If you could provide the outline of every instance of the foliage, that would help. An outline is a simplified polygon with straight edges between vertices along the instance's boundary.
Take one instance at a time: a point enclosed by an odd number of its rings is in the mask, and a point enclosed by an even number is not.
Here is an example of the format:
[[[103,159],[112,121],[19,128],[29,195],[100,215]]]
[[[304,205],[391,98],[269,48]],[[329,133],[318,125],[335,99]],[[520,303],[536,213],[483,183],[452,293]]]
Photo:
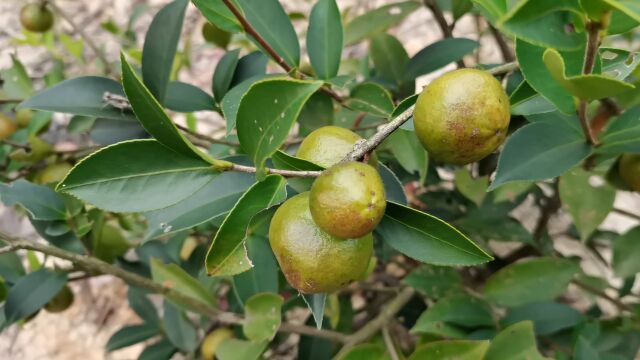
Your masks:
[[[101,26],[122,44],[120,56],[107,53],[82,31],[72,37],[59,25],[41,35],[26,31],[13,42],[46,48],[51,66],[42,81],[14,55],[9,68],[0,70],[0,112],[20,121],[0,137],[0,201],[28,219],[44,241],[33,243],[0,231],[0,329],[19,326],[37,314],[67,283],[104,273],[120,277],[128,283],[128,303],[141,321],[123,325],[106,344],[107,352],[146,342],[139,359],[168,359],[177,352],[193,357],[209,329],[232,327],[234,337],[225,336],[215,347],[218,359],[258,359],[268,350],[275,359],[292,332],[301,335],[294,349],[300,359],[633,359],[640,346],[640,300],[635,283],[640,253],[640,227],[617,233],[600,227],[615,212],[639,222],[640,209],[620,210],[614,204],[617,197],[629,197],[632,186],[620,177],[620,155],[640,152],[640,8],[635,0],[452,0],[400,1],[365,11],[334,0],[315,0],[306,15],[292,12],[275,0],[175,0],[156,11],[142,43],[132,29],[147,6],[135,7],[125,26],[110,20]],[[348,128],[367,139],[354,147],[374,152],[388,201],[384,215],[374,231],[375,249],[366,277],[333,294],[300,294],[286,282],[268,242],[269,224],[278,205],[309,188],[324,167],[294,156],[298,145],[307,134],[328,124]],[[457,66],[484,69],[501,81],[510,99],[511,120],[506,141],[496,152],[475,163],[457,167],[429,157],[416,136],[411,115],[426,74],[430,79]],[[219,46],[210,87],[203,89],[178,79],[197,51],[192,34],[183,34],[184,15],[192,12],[214,26],[207,47]],[[394,29],[409,16],[423,16],[423,6],[433,13],[445,36],[410,55]],[[505,64],[482,63],[480,40],[451,36],[459,18],[477,16],[500,45]],[[70,62],[89,63],[95,58],[95,76],[66,76],[64,66]],[[35,252],[72,261],[75,267],[53,268],[41,263]],[[73,167],[68,173],[44,176],[43,169],[55,163]],[[54,17],[74,21],[56,2],[48,1]],[[51,139],[71,138],[76,147],[65,151]],[[211,130],[203,119],[217,116],[225,126]],[[568,227],[554,225],[557,218],[571,218]]]

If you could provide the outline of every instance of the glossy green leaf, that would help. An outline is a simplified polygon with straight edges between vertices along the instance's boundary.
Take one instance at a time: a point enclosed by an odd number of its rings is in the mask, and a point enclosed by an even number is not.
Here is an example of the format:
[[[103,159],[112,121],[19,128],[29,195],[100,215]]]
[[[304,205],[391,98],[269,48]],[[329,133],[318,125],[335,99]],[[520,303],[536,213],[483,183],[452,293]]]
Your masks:
[[[278,0],[235,0],[242,10],[247,20],[257,32],[275,51],[290,67],[294,68],[298,66],[300,58],[300,47],[298,41],[297,35],[290,20]],[[262,47],[255,39],[251,38],[258,47]]]
[[[221,276],[226,275],[235,275],[250,269],[253,265],[248,257],[244,241],[247,235],[246,231],[252,218],[258,213],[285,200],[286,196],[286,182],[284,178],[278,175],[270,175],[260,182],[254,185],[239,199],[218,230],[207,253],[206,266],[209,275]]]
[[[275,152],[286,139],[303,106],[310,96],[322,86],[322,81],[304,81],[280,78],[260,81],[251,86],[248,92],[243,96],[238,110],[237,121],[238,138],[244,151],[248,154],[258,169],[263,169],[265,161]],[[258,178],[264,177],[263,173],[257,174]]]
[[[322,293],[318,294],[300,294],[308,308],[311,310],[313,319],[318,329],[321,329],[323,325],[324,316],[327,294]]]
[[[470,172],[464,168],[455,173],[455,181],[456,189],[466,197],[477,205],[480,206],[485,198],[489,180],[487,176],[480,177],[476,179],[472,178]]]
[[[601,358],[597,349],[586,339],[582,336],[579,336],[575,344],[574,351],[574,355],[573,359],[578,360],[600,360]]]
[[[555,80],[565,88],[569,93],[578,98],[590,101],[617,95],[635,88],[634,85],[612,78],[601,75],[587,75],[567,76],[566,71],[566,65],[563,57],[557,50],[551,49],[547,49],[544,53],[543,60],[549,71]]]
[[[640,22],[640,5],[637,1],[633,0],[602,0],[605,2],[615,8],[619,10],[628,16],[639,22]]]
[[[188,352],[193,351],[198,345],[197,335],[195,327],[182,311],[175,307],[170,302],[164,301],[164,328],[167,338],[174,346],[183,351]]]
[[[385,191],[386,197],[388,201],[392,201],[398,204],[405,205],[407,204],[407,199],[402,182],[398,178],[388,167],[382,164],[378,164],[378,171],[382,179]]]
[[[272,76],[266,75],[257,75],[241,82],[226,93],[222,101],[221,106],[226,122],[226,132],[228,136],[235,127],[240,103],[242,99],[253,84],[259,81]],[[280,76],[279,74],[274,76]]]
[[[414,79],[406,76],[406,67],[409,61],[409,57],[403,45],[398,39],[391,35],[382,33],[374,36],[371,40],[369,48],[370,56],[374,64],[376,75],[393,88],[399,90],[406,80]],[[412,94],[414,89],[410,89]]]
[[[281,296],[273,293],[261,293],[253,296],[245,302],[245,318],[243,324],[243,331],[246,337],[252,341],[256,342],[272,340],[280,326],[281,320],[281,308],[284,300]]]
[[[327,94],[323,92],[317,92],[311,96],[304,106],[298,118],[299,130],[298,135],[302,137],[321,127],[334,124],[334,104],[332,98]]]
[[[419,291],[432,299],[438,299],[444,296],[448,293],[457,291],[462,289],[462,278],[455,268],[448,267],[427,265],[423,265],[412,271],[408,276],[403,279],[403,282]]]
[[[545,359],[538,351],[536,345],[536,340],[534,334],[532,321],[522,321],[504,329],[493,339],[483,360],[502,360],[506,359],[515,360],[541,360]]]
[[[415,78],[422,75],[428,74],[462,58],[466,55],[472,52],[479,47],[479,43],[473,40],[464,38],[448,38],[436,42],[429,45],[421,50],[413,56],[406,66],[407,78]]]
[[[2,90],[5,96],[11,99],[24,99],[32,95],[33,91],[33,84],[24,66],[17,57],[15,53],[11,55],[12,66],[6,69],[0,70],[0,78],[2,81]]]
[[[633,277],[640,271],[640,264],[637,260],[640,255],[640,242],[638,241],[640,234],[640,227],[635,227],[623,235],[620,236],[615,239],[613,244],[613,268],[616,275],[622,278]]]
[[[377,344],[362,344],[356,346],[347,352],[342,358],[342,360],[391,360],[385,349],[383,345]]]
[[[405,1],[386,5],[366,13],[355,18],[348,23],[345,28],[345,45],[351,45],[368,37],[384,31],[388,28],[402,20],[414,11],[421,7],[421,3],[414,1]]]
[[[528,43],[520,39],[516,39],[516,52],[522,73],[530,86],[551,102],[563,112],[568,114],[575,113],[576,109],[574,100],[570,93],[561,86],[553,77],[544,64],[543,57],[546,48]],[[566,65],[566,70],[571,76],[580,74],[582,70],[583,50],[576,50],[578,51],[564,52],[564,56],[568,61]]]
[[[452,338],[459,338],[464,337],[464,333],[455,327],[457,325],[465,327],[478,327],[485,326],[490,327],[494,325],[494,321],[491,313],[491,309],[487,303],[479,299],[470,296],[466,294],[459,294],[442,298],[420,315],[411,331],[415,333],[423,333]]]
[[[145,347],[136,360],[170,360],[172,357],[178,350],[171,342],[166,339],[164,339],[152,344]]]
[[[402,129],[398,129],[391,134],[385,141],[385,145],[387,145],[395,158],[406,171],[410,173],[417,173],[421,182],[426,178],[428,166],[428,156],[418,139],[412,131]]]
[[[190,276],[186,271],[176,264],[166,264],[156,258],[151,258],[151,273],[154,281],[163,285],[171,288],[184,295],[188,296],[214,308],[215,306],[215,297],[196,279]],[[170,298],[173,301],[178,305],[188,308],[188,304],[184,304]]]
[[[124,326],[112,335],[107,342],[106,347],[106,351],[109,352],[124,348],[144,341],[160,334],[160,329],[154,326],[147,324],[142,324],[138,325],[132,325]]]
[[[225,5],[222,0],[192,0],[193,3],[209,22],[226,31],[234,33],[242,31],[242,27],[240,23],[229,9]]]
[[[135,120],[133,114],[105,103],[103,98],[105,93],[124,96],[124,92],[121,84],[114,80],[106,78],[94,76],[85,76],[64,81],[51,87],[45,89],[21,103],[18,108],[28,108],[49,111],[104,118],[108,119],[129,120]]]
[[[471,360],[482,359],[489,347],[489,341],[455,340],[449,340],[445,341],[437,341],[428,343],[428,344],[418,348],[409,358],[409,360]]]
[[[608,184],[602,178],[579,167],[571,170],[560,177],[559,188],[559,193],[562,203],[567,209],[571,216],[581,238],[584,242],[591,235],[604,220],[613,208],[617,190]]]
[[[537,122],[522,127],[509,137],[500,155],[495,179],[488,189],[492,190],[507,182],[522,180],[542,180],[556,177],[573,167],[591,154],[592,148],[586,142],[584,136],[580,130],[566,123]]]
[[[4,306],[4,313],[6,320],[9,324],[21,319],[25,318],[39,310],[60,291],[67,282],[67,274],[63,272],[55,272],[42,268],[21,278],[10,288]]]
[[[319,0],[312,9],[309,21],[309,26],[307,34],[307,47],[311,64],[316,74],[319,78],[326,79],[332,78],[336,76],[339,69],[341,58],[343,42],[343,33],[342,22],[339,9],[335,0]]]
[[[145,85],[158,102],[164,103],[167,89],[178,44],[182,30],[183,22],[187,5],[189,4],[189,0],[174,0],[159,11],[154,17],[150,25],[145,38],[142,55],[142,75]],[[123,78],[125,72],[123,68]],[[124,59],[122,59],[123,63],[124,68]]]
[[[58,194],[48,186],[34,184],[21,179],[9,184],[0,183],[0,201],[6,206],[12,206],[19,204],[28,212],[30,217],[37,220],[62,220],[66,219],[66,210],[63,197]]]
[[[216,109],[214,98],[199,88],[193,85],[177,81],[169,82],[166,92],[165,103],[166,107],[174,111],[181,112],[212,111]]]
[[[579,265],[572,260],[544,257],[522,262],[514,263],[493,274],[486,282],[484,292],[487,298],[501,305],[513,307],[536,302],[551,300],[565,292],[570,281],[580,270]]]
[[[0,276],[9,283],[14,283],[18,281],[21,277],[25,275],[25,270],[23,265],[22,260],[15,252],[10,252],[8,253],[0,254]],[[5,243],[0,240],[1,245]]]
[[[251,174],[231,172],[225,172],[211,178],[209,182],[186,198],[170,206],[144,214],[148,221],[148,228],[145,238],[150,239],[188,229],[206,222],[229,211],[240,197],[255,181],[255,177]]]
[[[399,103],[391,114],[390,119],[396,118],[398,116],[416,103],[417,99],[420,94],[415,94],[408,97],[403,100]],[[409,118],[400,128],[406,130],[415,131],[413,121],[413,117]]]
[[[129,212],[150,211],[169,206],[190,196],[211,181],[217,174],[209,164],[200,159],[185,156],[173,151],[154,140],[135,140],[117,144],[102,149],[85,158],[75,166],[62,182],[58,184],[57,190],[74,196],[97,207],[112,211]],[[127,167],[120,166],[127,162]]]
[[[577,310],[568,305],[560,303],[534,303],[511,309],[510,309],[502,320],[502,323],[506,326],[517,323],[521,321],[528,320],[532,321],[536,335],[543,336],[553,334],[564,329],[573,327],[584,321],[585,317]]]
[[[375,83],[370,82],[357,85],[351,91],[350,97],[346,101],[347,106],[348,106],[354,110],[368,113],[375,116],[387,118],[391,114],[394,109],[394,105],[390,93],[383,87]]]
[[[236,339],[230,339],[221,343],[216,353],[216,357],[220,360],[257,360],[267,347],[268,342],[253,342]]]
[[[596,149],[596,152],[602,154],[619,154],[629,152],[640,153],[640,123],[637,118],[640,118],[640,105],[626,110],[622,115],[611,120],[600,136],[602,145]]]
[[[269,58],[263,53],[259,51],[254,51],[240,58],[236,67],[231,84],[231,88],[246,80],[255,76],[266,74],[266,68]],[[282,74],[272,74],[275,76],[282,76]]]
[[[492,260],[492,257],[456,229],[445,222],[428,214],[388,201],[385,215],[376,230],[377,232],[389,246],[414,259],[430,264],[454,266],[480,264]]]
[[[513,218],[510,213],[513,207],[509,204],[502,203],[497,205],[493,204],[485,204],[481,207],[469,209],[466,216],[462,217],[455,221],[454,225],[458,227],[464,232],[469,234],[472,239],[481,243],[486,243],[490,241],[519,242],[527,244],[534,245],[533,239],[530,232],[522,226],[521,222]]]
[[[133,286],[129,286],[127,294],[127,298],[129,306],[144,322],[157,327],[160,327],[161,323],[155,305],[151,302],[147,296],[146,290]]]
[[[248,255],[253,265],[253,268],[233,277],[233,283],[235,292],[238,297],[241,304],[243,304],[252,296],[262,292],[266,292],[277,293],[279,282],[278,278],[279,268],[267,238],[260,236],[250,235],[246,241]]]
[[[240,49],[236,49],[226,53],[219,61],[214,72],[212,82],[212,88],[215,99],[217,102],[221,102],[230,88],[236,68],[238,64]]]
[[[123,55],[121,56],[123,83],[125,91],[136,116],[147,132],[163,145],[176,152],[188,157],[200,158],[210,162],[215,161],[206,154],[199,150],[185,138],[164,111],[162,107],[140,80]]]

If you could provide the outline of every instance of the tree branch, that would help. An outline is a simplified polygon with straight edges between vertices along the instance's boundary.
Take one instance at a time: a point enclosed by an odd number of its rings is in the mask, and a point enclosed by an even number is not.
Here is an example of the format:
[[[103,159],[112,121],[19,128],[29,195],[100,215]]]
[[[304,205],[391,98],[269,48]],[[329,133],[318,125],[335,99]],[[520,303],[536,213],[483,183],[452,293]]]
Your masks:
[[[222,323],[240,325],[245,321],[241,315],[222,311],[173,289],[172,287],[160,284],[150,279],[128,271],[93,257],[74,253],[52,246],[16,238],[0,231],[0,239],[8,243],[3,249],[10,247],[14,250],[19,249],[32,250],[72,262],[76,266],[91,272],[111,275],[119,278],[130,284],[142,287],[178,302],[186,304],[199,313],[215,318]],[[347,335],[334,331],[318,329],[309,326],[283,323],[278,331],[282,332],[302,334],[324,338],[335,342],[346,343],[348,339]]]
[[[502,35],[493,25],[489,24],[489,29],[493,36],[505,62],[512,62],[516,60],[512,50]]]
[[[78,26],[69,15],[68,15],[58,6],[52,0],[48,0],[49,6],[72,27],[73,31],[82,37],[87,45],[92,49],[95,54],[104,64],[106,73],[111,74],[112,70],[111,66],[106,56],[89,35],[85,31],[82,27]]]
[[[443,38],[453,38],[452,27],[448,23],[442,11],[435,0],[423,0],[424,4],[432,13],[435,19],[443,34]],[[463,59],[456,61],[458,68],[465,68],[466,66]]]
[[[621,215],[623,215],[636,220],[640,220],[640,215],[636,214],[626,210],[619,208],[614,208],[613,211]]]
[[[269,174],[278,174],[287,177],[317,177],[321,175],[322,171],[301,171],[278,169],[270,168],[266,168],[265,171]],[[232,167],[226,170],[247,173],[254,173],[258,170],[254,167],[250,166],[246,166],[233,163]]]
[[[390,356],[391,360],[400,360],[400,356],[399,356],[395,345],[388,328],[389,327],[385,326],[382,329],[383,340],[388,351]]]
[[[345,354],[355,346],[367,340],[373,336],[385,326],[389,323],[389,322],[411,299],[415,293],[414,289],[410,287],[406,287],[394,298],[385,305],[378,316],[369,322],[356,332],[348,336],[345,344],[335,357],[335,359],[339,359],[343,358]]]
[[[599,35],[602,25],[600,22],[595,22],[589,21],[586,26],[587,30],[587,46],[584,59],[582,73],[585,74],[592,74],[595,64],[600,41]],[[580,99],[577,110],[579,121],[588,143],[594,146],[598,146],[599,142],[593,133],[590,124],[587,113],[587,101],[583,99]]]
[[[608,301],[617,307],[621,311],[634,312],[634,309],[630,306],[615,298],[609,295],[605,292],[599,289],[593,287],[581,281],[575,279],[570,282],[582,289],[592,294],[604,299]]]

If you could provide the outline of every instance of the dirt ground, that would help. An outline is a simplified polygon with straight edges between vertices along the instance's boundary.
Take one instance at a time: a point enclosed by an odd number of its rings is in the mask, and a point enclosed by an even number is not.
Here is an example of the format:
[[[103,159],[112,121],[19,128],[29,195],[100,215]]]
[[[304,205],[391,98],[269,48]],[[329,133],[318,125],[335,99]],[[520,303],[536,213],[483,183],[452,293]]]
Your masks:
[[[135,359],[144,346],[138,345],[108,354],[104,353],[104,346],[111,335],[125,324],[133,324],[140,321],[126,304],[126,288],[121,281],[108,277],[100,277],[85,281],[73,282],[72,287],[76,296],[76,301],[70,310],[59,315],[52,315],[44,312],[22,327],[14,326],[0,335],[0,359],[23,360],[41,359],[56,360],[82,359],[87,360],[111,359],[116,360]],[[100,23],[109,19],[121,26],[125,26],[134,3],[146,3],[151,7],[135,26],[141,42],[152,15],[169,0],[54,0],[58,5],[104,49],[109,59],[115,61],[119,53],[119,45],[115,38],[100,27]],[[0,69],[10,65],[10,54],[17,54],[33,77],[37,78],[43,75],[51,65],[50,57],[45,50],[26,46],[17,46],[12,43],[12,38],[19,37],[21,32],[18,20],[19,9],[27,0],[0,0]],[[221,50],[205,44],[198,31],[202,20],[194,6],[190,5],[187,14],[188,19],[185,23],[185,32],[193,31],[194,51],[192,68],[181,73],[181,80],[208,89],[214,66],[223,54]],[[425,9],[419,9],[400,26],[390,31],[400,38],[411,56],[428,44],[438,40],[442,35],[430,13]],[[33,239],[37,238],[28,222],[19,219],[15,212],[0,205],[0,228],[13,233]],[[80,65],[69,57],[67,75],[71,77],[96,73],[92,50],[85,47],[86,62]],[[480,40],[482,45],[478,56],[483,63],[502,62],[500,54],[492,37],[487,33]],[[455,36],[477,39],[475,18],[468,16],[459,21],[454,32]],[[358,12],[393,1],[387,0],[337,0],[342,10],[352,6]],[[640,208],[640,194],[619,193],[615,207],[638,212]],[[634,221],[612,213],[601,227],[622,232],[634,225]],[[302,11],[306,13],[314,1],[308,0],[286,0],[282,2],[288,10]],[[559,240],[557,248],[564,253],[585,255],[568,242]],[[526,206],[516,212],[516,216],[534,222],[536,214]],[[67,22],[58,17],[55,25],[58,29],[77,36]],[[584,269],[590,273],[609,276],[591,262],[585,260]],[[551,225],[561,229],[567,225],[568,216],[560,216]],[[361,45],[346,50],[345,55],[362,52],[366,49]],[[69,117],[56,114],[55,120],[63,125]],[[417,86],[422,86],[436,75],[420,78]],[[215,116],[210,123],[215,124],[222,120]],[[302,29],[307,22],[300,22],[296,25]],[[471,57],[469,61],[478,60]]]

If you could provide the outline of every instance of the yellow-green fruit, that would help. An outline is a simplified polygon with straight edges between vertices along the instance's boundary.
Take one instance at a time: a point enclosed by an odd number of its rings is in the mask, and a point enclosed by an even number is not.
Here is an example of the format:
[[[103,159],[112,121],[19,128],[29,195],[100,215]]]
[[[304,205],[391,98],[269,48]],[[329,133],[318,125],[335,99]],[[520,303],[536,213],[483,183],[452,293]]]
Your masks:
[[[28,126],[31,120],[32,116],[32,110],[30,109],[20,109],[16,111],[16,122],[19,127],[23,128]]]
[[[473,69],[462,69],[447,73],[429,84],[418,97],[414,114],[414,124],[416,133],[424,147],[434,159],[449,163],[461,165],[480,160],[495,150],[505,140],[510,120],[510,107],[509,100],[500,83],[490,74],[484,71]]]
[[[367,270],[373,250],[373,239],[371,233],[356,239],[342,239],[330,235],[318,227],[313,220],[309,208],[309,192],[305,192],[291,198],[278,208],[271,221],[269,232],[270,243],[282,271],[290,285],[303,293],[331,293],[362,277]]]
[[[20,13],[20,21],[23,27],[29,31],[41,33],[48,31],[52,28],[54,19],[53,14],[46,6],[36,3],[32,3],[24,6]]]
[[[9,117],[5,115],[0,113],[0,140],[2,140],[6,139],[12,135],[17,129],[16,123],[10,118]]]
[[[342,238],[355,238],[363,236],[373,231],[383,217],[386,204],[386,198],[382,180],[376,169],[369,165],[358,162],[344,162],[336,165],[323,172],[313,183],[310,193],[310,210],[314,221],[324,231],[334,236]]]
[[[621,156],[619,163],[619,172],[620,176],[624,181],[633,191],[640,192],[640,154],[625,154]]]
[[[49,165],[43,169],[38,178],[39,182],[43,184],[56,183],[60,182],[67,174],[72,168],[71,164],[65,163],[58,163]]]
[[[200,349],[202,358],[204,360],[211,360],[215,359],[215,354],[219,347],[222,342],[226,340],[235,337],[233,333],[230,329],[226,328],[218,328],[207,335],[203,341]]]
[[[202,27],[202,34],[205,40],[218,46],[218,47],[225,48],[227,47],[230,41],[231,37],[231,33],[227,32],[208,22],[205,22]]]
[[[296,155],[298,157],[309,161],[326,168],[333,166],[342,160],[348,153],[352,151],[356,142],[362,139],[359,135],[350,130],[335,126],[326,126],[317,129],[310,133],[301,143]],[[374,155],[369,162],[376,167],[377,162]]]
[[[74,298],[74,295],[72,291],[66,284],[44,307],[45,310],[51,313],[58,313],[63,311],[69,308],[73,302]]]

